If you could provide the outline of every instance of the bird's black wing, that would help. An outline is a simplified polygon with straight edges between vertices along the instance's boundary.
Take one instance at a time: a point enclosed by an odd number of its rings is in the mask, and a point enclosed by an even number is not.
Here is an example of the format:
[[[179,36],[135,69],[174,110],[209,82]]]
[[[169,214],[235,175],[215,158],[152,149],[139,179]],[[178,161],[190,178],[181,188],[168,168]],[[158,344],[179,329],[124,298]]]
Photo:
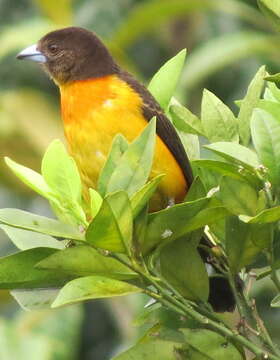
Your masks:
[[[187,183],[189,188],[193,180],[193,176],[189,160],[186,153],[181,141],[175,129],[172,124],[166,116],[160,106],[148,90],[141,84],[130,74],[122,70],[119,74],[120,78],[124,81],[138,93],[141,97],[143,102],[142,109],[144,117],[149,121],[156,115],[157,121],[157,125],[156,130],[157,134],[162,140],[169,149],[173,155],[182,170]]]

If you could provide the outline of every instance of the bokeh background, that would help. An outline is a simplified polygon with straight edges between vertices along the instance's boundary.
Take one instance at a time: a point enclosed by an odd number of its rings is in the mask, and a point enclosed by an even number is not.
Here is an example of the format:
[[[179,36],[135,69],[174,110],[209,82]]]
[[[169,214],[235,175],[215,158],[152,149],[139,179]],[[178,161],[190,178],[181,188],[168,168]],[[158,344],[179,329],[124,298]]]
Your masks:
[[[187,60],[177,92],[177,98],[199,115],[202,89],[206,87],[217,95],[236,112],[237,108],[233,101],[243,97],[250,80],[261,65],[266,64],[269,72],[274,73],[280,71],[280,37],[269,21],[259,11],[255,0],[53,0],[0,0],[0,207],[16,207],[44,215],[50,215],[48,204],[21,184],[4,165],[3,157],[7,156],[38,171],[42,154],[51,140],[58,137],[63,139],[63,132],[59,112],[59,94],[55,86],[36,64],[17,61],[14,56],[23,48],[34,43],[48,31],[70,25],[82,26],[94,31],[105,41],[120,64],[132,72],[145,84],[161,65],[184,47],[188,50]],[[137,297],[111,301],[96,301],[55,311],[45,310],[26,312],[20,309],[8,292],[0,290],[0,360],[28,359],[53,360],[106,360],[131,343],[139,334],[139,330],[132,326],[133,318],[143,306],[145,299]],[[276,340],[279,336],[280,313],[270,312],[269,304],[274,295],[273,285],[265,279],[252,289],[257,301],[258,309]],[[0,257],[16,251],[2,231],[0,237]]]

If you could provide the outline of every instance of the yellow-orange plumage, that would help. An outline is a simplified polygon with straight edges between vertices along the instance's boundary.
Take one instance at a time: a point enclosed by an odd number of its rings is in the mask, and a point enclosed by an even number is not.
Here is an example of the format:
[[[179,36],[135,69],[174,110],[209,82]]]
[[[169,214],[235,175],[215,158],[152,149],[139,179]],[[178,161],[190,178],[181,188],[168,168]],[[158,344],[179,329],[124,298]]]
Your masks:
[[[110,75],[100,78],[76,81],[69,83],[60,86],[62,115],[64,123],[65,134],[69,145],[69,150],[76,161],[85,187],[96,187],[98,176],[109,152],[112,141],[116,134],[121,133],[130,141],[137,137],[147,124],[147,120],[143,116],[141,108],[142,104],[142,99],[128,84],[115,75]],[[157,135],[155,154],[151,177],[162,173],[166,174],[162,181],[158,191],[152,199],[151,208],[155,210],[163,208],[172,200],[176,202],[182,201],[186,193],[187,185],[182,170],[162,140]]]

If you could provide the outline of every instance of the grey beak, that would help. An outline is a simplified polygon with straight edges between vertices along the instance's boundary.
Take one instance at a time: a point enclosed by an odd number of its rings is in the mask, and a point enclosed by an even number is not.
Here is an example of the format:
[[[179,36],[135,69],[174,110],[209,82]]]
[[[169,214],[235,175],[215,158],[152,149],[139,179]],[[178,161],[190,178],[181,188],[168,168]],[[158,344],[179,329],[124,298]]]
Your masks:
[[[43,63],[47,62],[47,60],[46,56],[42,54],[38,49],[37,51],[37,44],[30,46],[21,51],[16,57],[16,58],[21,60],[24,59],[31,60],[36,62]]]

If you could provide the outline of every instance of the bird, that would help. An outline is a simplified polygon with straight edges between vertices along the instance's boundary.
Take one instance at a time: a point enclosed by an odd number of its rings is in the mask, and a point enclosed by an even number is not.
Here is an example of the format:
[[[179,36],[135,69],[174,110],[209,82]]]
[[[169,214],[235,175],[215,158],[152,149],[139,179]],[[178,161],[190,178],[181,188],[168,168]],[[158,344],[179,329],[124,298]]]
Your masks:
[[[138,136],[152,118],[156,116],[156,141],[154,159],[150,177],[152,178],[160,174],[165,174],[149,204],[149,211],[157,211],[175,203],[179,203],[183,201],[193,181],[193,175],[189,159],[175,129],[156,100],[144,85],[139,82],[128,72],[120,67],[114,59],[105,45],[95,33],[80,27],[68,27],[50,32],[41,38],[38,43],[30,46],[23,50],[17,55],[17,59],[28,59],[39,63],[59,88],[60,92],[62,118],[69,152],[76,162],[86,194],[88,188],[96,188],[98,177],[109,153],[111,144],[115,136],[120,133],[130,142]],[[235,301],[227,280],[213,277],[210,281],[210,292],[209,301],[216,312],[233,311]],[[205,261],[206,256],[201,254]]]

